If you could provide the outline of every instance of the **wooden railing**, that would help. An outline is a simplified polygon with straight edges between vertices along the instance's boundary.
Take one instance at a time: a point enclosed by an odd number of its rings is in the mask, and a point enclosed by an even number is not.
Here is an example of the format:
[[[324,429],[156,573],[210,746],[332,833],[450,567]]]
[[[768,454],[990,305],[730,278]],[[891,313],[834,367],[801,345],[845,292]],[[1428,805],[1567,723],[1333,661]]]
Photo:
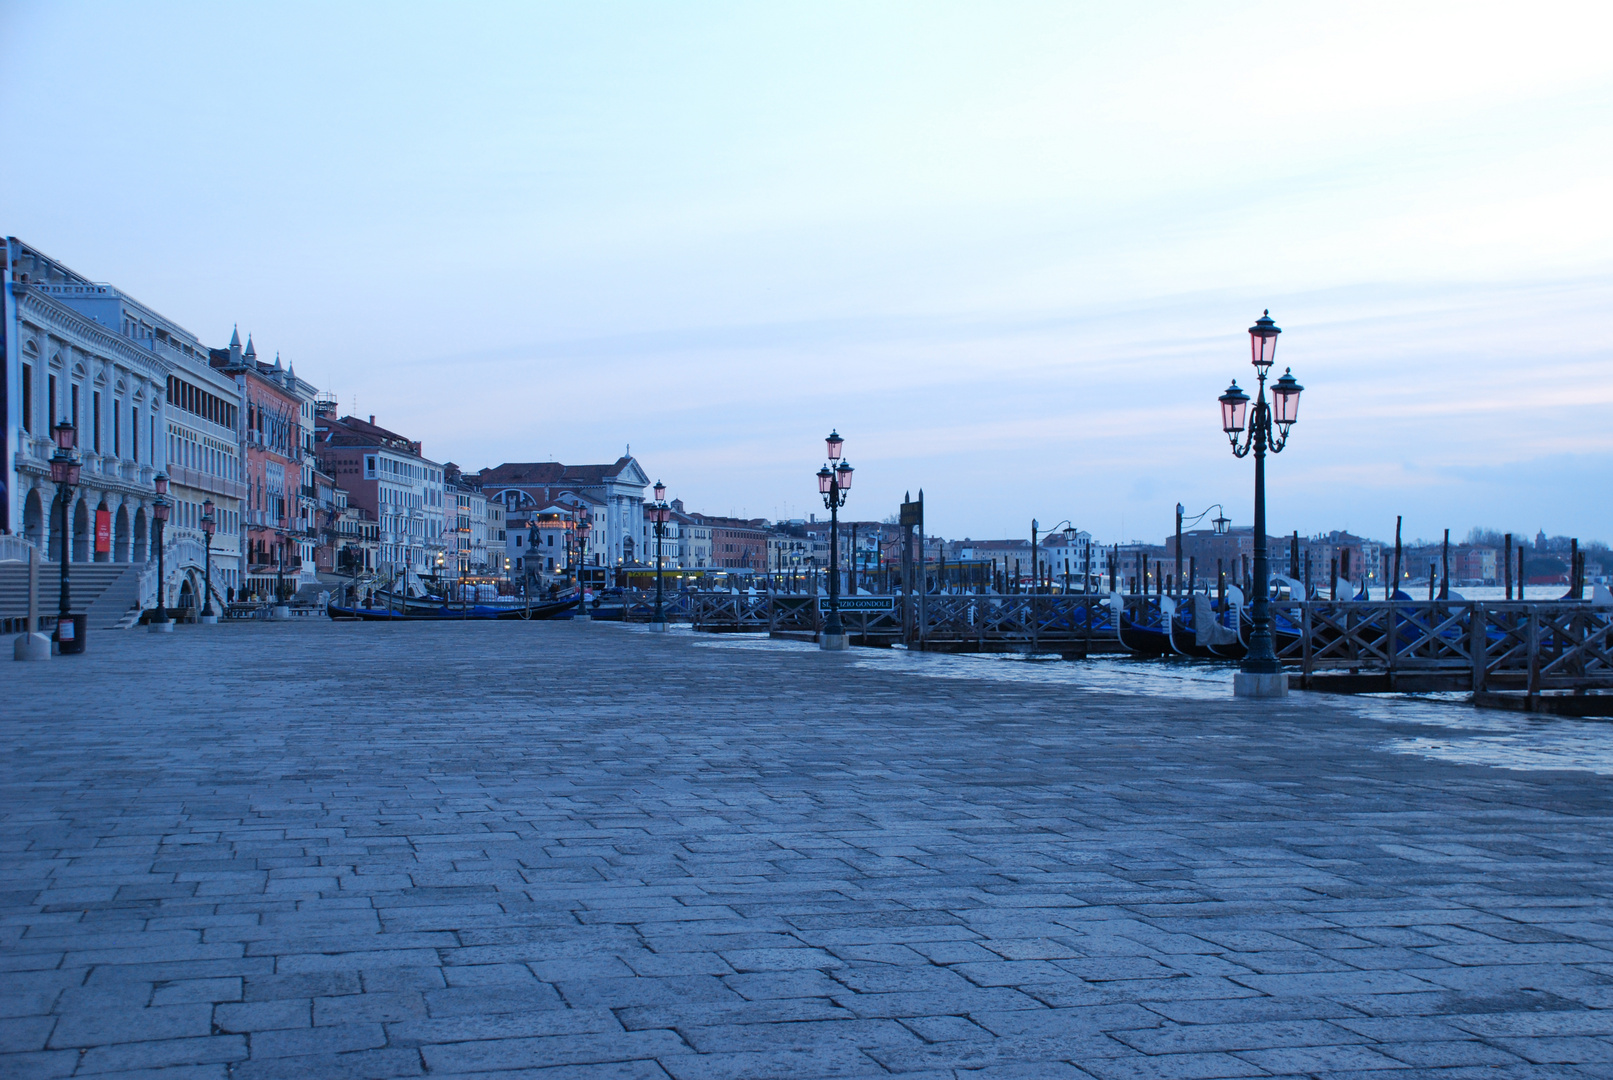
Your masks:
[[[1380,677],[1386,688],[1543,691],[1613,689],[1613,610],[1580,601],[1375,600],[1371,601],[1272,601],[1276,649],[1280,660],[1299,675],[1301,686],[1334,684],[1340,675]],[[867,642],[903,643],[918,649],[1059,651],[1067,655],[1134,647],[1142,629],[1162,627],[1160,596],[1095,594],[929,594],[922,597],[894,596],[881,611],[842,610],[846,633]],[[815,633],[823,629],[819,598],[809,595],[708,593],[681,597],[679,603],[696,629],[716,631]],[[1223,616],[1246,646],[1249,632],[1248,614],[1222,604]],[[1124,619],[1124,635],[1115,634],[1118,619]],[[1177,639],[1192,635],[1177,624]]]
[[[1523,689],[1529,692],[1613,688],[1613,661],[1610,656],[1613,610],[1594,607],[1583,601],[1396,601],[1346,601],[1274,602],[1279,658],[1299,669],[1304,686],[1316,675],[1342,671],[1421,679],[1429,685],[1439,682],[1454,690]]]

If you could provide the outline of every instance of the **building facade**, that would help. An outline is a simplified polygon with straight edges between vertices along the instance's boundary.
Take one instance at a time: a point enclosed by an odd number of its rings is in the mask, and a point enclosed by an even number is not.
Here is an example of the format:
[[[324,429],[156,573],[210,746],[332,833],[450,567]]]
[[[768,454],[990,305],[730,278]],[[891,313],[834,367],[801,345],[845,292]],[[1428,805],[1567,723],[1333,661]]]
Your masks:
[[[302,400],[294,385],[290,385],[277,359],[275,366],[259,364],[251,338],[243,350],[237,333],[233,333],[228,348],[212,352],[210,364],[234,382],[239,400],[239,434],[244,477],[244,552],[240,591],[251,597],[283,599],[295,591],[302,572],[303,545],[298,524],[303,469],[301,420]]]
[[[375,424],[373,415],[368,421],[350,416],[338,418],[333,408],[316,412],[315,448],[322,468],[346,491],[349,505],[363,507],[378,523],[378,570],[386,580],[433,574],[446,548],[444,466],[423,456],[421,444]]]
[[[507,463],[482,470],[476,480],[486,498],[500,502],[510,516],[524,513],[577,496],[587,499],[596,514],[588,541],[588,562],[590,566],[617,567],[639,564],[643,554],[644,493],[651,481],[632,456],[624,456],[612,464],[568,466],[557,462]]]
[[[52,559],[144,564],[152,553],[154,476],[168,466],[167,386],[177,359],[198,348],[194,336],[108,285],[92,281],[12,237],[7,237],[0,274],[0,353],[4,358],[4,377],[0,381],[0,484],[0,533],[22,533]],[[56,486],[49,480],[53,425],[65,418],[74,425],[83,468],[62,530]],[[177,601],[178,585],[206,556],[187,545],[170,564],[169,591]]]

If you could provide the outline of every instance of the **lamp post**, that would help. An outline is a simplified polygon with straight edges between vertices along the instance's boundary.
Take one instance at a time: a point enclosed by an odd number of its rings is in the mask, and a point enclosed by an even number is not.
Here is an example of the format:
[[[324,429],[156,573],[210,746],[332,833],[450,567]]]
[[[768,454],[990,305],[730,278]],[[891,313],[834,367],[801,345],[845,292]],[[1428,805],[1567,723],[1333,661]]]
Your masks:
[[[51,458],[51,477],[57,488],[58,497],[61,507],[61,547],[59,607],[57,641],[74,641],[75,625],[71,617],[70,576],[71,539],[69,510],[72,490],[79,482],[81,463],[76,450],[76,428],[65,418],[52,429],[57,447]],[[29,627],[30,632],[37,628]]]
[[[1234,382],[1220,398],[1224,432],[1228,435],[1235,456],[1241,458],[1253,452],[1255,461],[1254,544],[1252,631],[1247,654],[1234,680],[1234,695],[1259,698],[1286,696],[1288,680],[1274,651],[1269,595],[1270,589],[1266,535],[1265,458],[1268,451],[1274,455],[1285,449],[1297,412],[1301,388],[1289,370],[1272,384],[1270,404],[1266,396],[1266,381],[1273,361],[1279,330],[1266,311],[1250,330],[1252,362],[1257,372],[1258,385],[1253,416],[1248,425],[1248,436],[1240,444],[1250,399]]]
[[[1214,535],[1219,536],[1227,534],[1230,523],[1221,504],[1214,504],[1197,515],[1185,516],[1183,504],[1178,503],[1176,510],[1176,586],[1175,591],[1177,595],[1187,595],[1188,591],[1183,578],[1183,568],[1182,537],[1184,527],[1190,528],[1196,525],[1213,510],[1219,513],[1213,520]]]
[[[165,472],[158,471],[153,481],[156,493],[153,506],[154,528],[158,559],[157,606],[155,617],[150,624],[150,632],[171,633],[174,625],[168,617],[165,601],[165,526],[171,510],[171,505],[166,495],[170,481]]]
[[[847,636],[842,625],[839,607],[838,548],[839,544],[838,523],[838,510],[845,502],[852,480],[853,468],[841,458],[843,439],[833,430],[826,440],[828,460],[817,473],[820,493],[831,514],[829,584],[829,608],[820,645],[823,650],[839,651],[848,648]]]
[[[668,626],[664,611],[663,598],[664,594],[663,579],[663,539],[666,525],[670,517],[670,506],[665,500],[666,486],[658,480],[654,487],[654,502],[651,508],[652,518],[656,540],[656,595],[654,611],[649,629],[655,632],[665,632]]]
[[[577,510],[576,531],[578,605],[573,619],[577,621],[590,621],[586,603],[586,588],[583,577],[588,533],[591,529],[590,510],[584,505],[579,505]]]
[[[218,622],[218,616],[213,610],[211,587],[211,545],[215,529],[214,504],[210,498],[204,501],[200,522],[205,540],[204,607],[199,620],[207,625]]]

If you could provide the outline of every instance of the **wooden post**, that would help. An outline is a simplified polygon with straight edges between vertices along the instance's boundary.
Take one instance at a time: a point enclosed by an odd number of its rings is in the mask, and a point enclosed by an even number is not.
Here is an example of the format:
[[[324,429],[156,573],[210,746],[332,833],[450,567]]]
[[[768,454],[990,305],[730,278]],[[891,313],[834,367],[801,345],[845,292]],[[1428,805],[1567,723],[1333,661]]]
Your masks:
[[[1505,589],[1505,599],[1509,601],[1513,598],[1512,544],[1512,534],[1508,533],[1504,538],[1504,545],[1503,566]]]
[[[1520,543],[1518,547],[1517,558],[1518,574],[1517,599],[1522,601],[1525,597],[1526,563],[1523,545]]]
[[[1429,598],[1430,604],[1434,601],[1436,593],[1436,568],[1430,563],[1429,572],[1429,579],[1428,584]]]
[[[1442,543],[1440,599],[1444,600],[1449,598],[1449,528],[1445,529]]]
[[[918,589],[918,617],[916,631],[916,642],[920,651],[924,649],[927,630],[927,583],[925,569],[926,557],[924,543],[924,491],[920,489],[917,514],[917,551],[916,582]]]
[[[1189,564],[1187,590],[1189,596],[1196,592],[1196,555],[1189,558]]]
[[[911,649],[913,638],[913,628],[916,617],[916,606],[913,593],[913,526],[903,523],[903,544],[901,554],[901,575],[903,584],[902,615],[903,643]]]
[[[1314,668],[1312,608],[1308,595],[1302,606],[1302,688],[1309,689]]]
[[[1299,578],[1299,539],[1297,530],[1294,530],[1291,537],[1289,578],[1296,580]]]
[[[1398,592],[1401,579],[1402,561],[1402,543],[1401,539],[1402,517],[1397,515],[1395,542],[1393,581],[1389,596],[1393,600],[1394,593]]]
[[[1579,546],[1577,537],[1570,540],[1570,566],[1569,571],[1570,581],[1569,596],[1574,599],[1582,599],[1582,591],[1580,586],[1579,563]]]
[[[1476,695],[1483,692],[1486,686],[1487,666],[1487,622],[1482,603],[1474,601],[1469,604],[1469,639],[1470,661],[1472,665],[1471,691]]]
[[[1392,600],[1392,594],[1390,600],[1386,607],[1386,661],[1390,690],[1394,690],[1395,674],[1397,665],[1398,643],[1398,625],[1397,612]]]
[[[1527,693],[1531,696],[1537,696],[1540,691],[1540,633],[1538,611],[1530,608],[1527,615],[1526,648],[1528,656],[1528,670]]]
[[[1330,560],[1330,600],[1336,602],[1338,598],[1337,591],[1337,585],[1339,566],[1339,560],[1337,556],[1333,556]]]

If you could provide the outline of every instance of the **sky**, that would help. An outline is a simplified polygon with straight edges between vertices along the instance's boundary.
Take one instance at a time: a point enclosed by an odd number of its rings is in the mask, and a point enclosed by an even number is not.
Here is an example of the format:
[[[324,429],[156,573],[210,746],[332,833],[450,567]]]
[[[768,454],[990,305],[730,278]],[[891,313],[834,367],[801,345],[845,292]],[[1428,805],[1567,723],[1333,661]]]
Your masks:
[[[93,279],[109,282],[218,346],[236,326],[353,412],[424,441],[426,455],[470,469],[517,460],[611,461],[627,449],[692,510],[776,518],[824,514],[814,477],[833,427],[857,471],[846,514],[878,521],[922,488],[929,529],[954,538],[1019,536],[1070,520],[1104,542],[1166,536],[1178,503],[1252,521],[1253,463],[1231,456],[1214,400],[1232,378],[1250,384],[1247,328],[1267,307],[1283,331],[1276,359],[1306,386],[1290,445],[1268,465],[1271,531],[1345,529],[1386,538],[1402,514],[1408,539],[1482,526],[1613,540],[1613,56],[1613,9],[1605,4],[901,4],[97,4],[0,1],[0,227]]]

